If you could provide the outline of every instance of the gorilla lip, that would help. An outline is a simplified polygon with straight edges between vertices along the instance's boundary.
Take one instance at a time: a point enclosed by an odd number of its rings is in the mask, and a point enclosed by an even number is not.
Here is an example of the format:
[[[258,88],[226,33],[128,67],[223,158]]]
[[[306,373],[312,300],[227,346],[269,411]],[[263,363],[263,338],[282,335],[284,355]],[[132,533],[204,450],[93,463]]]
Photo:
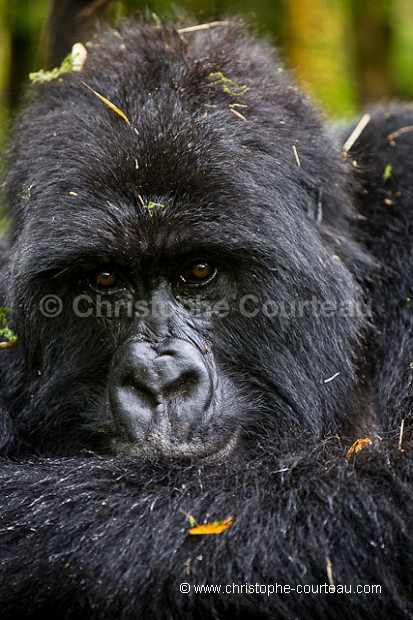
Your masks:
[[[189,459],[211,464],[225,461],[231,458],[239,442],[240,429],[237,429],[222,448],[212,445],[208,446],[200,439],[187,443],[183,443],[173,444],[167,441],[164,436],[157,436],[153,433],[153,444],[150,437],[145,442],[139,443],[135,441],[124,441],[121,439],[112,439],[111,445],[114,454],[138,458],[142,458],[149,461],[184,459]]]

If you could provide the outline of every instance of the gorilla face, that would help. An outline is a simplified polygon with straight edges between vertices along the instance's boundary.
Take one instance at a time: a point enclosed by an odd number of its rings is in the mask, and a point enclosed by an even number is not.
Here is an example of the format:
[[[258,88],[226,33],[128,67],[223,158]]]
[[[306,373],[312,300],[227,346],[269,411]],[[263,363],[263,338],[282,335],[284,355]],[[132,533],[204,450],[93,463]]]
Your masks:
[[[8,360],[2,371],[6,404],[17,424],[10,446],[64,454],[86,447],[105,452],[171,458],[194,455],[218,460],[246,441],[258,447],[268,433],[280,446],[302,433],[319,434],[354,428],[353,411],[360,387],[356,376],[364,321],[357,278],[363,268],[363,256],[348,236],[350,213],[346,172],[319,119],[273,58],[233,24],[205,32],[181,34],[151,26],[102,35],[89,51],[85,67],[48,84],[32,85],[32,104],[19,120],[19,132],[10,156],[12,164],[5,189],[14,223],[11,235],[11,269],[5,276],[5,304],[13,308],[14,326],[20,344],[1,355]]]

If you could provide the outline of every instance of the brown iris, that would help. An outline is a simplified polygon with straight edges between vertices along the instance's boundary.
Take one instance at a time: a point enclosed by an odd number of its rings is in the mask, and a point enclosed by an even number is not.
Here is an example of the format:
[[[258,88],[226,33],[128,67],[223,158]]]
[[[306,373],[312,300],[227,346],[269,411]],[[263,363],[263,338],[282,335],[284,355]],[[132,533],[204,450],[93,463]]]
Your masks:
[[[104,270],[100,272],[96,275],[95,283],[97,287],[101,289],[110,289],[115,287],[118,283],[118,278],[116,272],[108,270]]]
[[[186,283],[191,284],[198,284],[206,282],[215,272],[214,268],[208,263],[204,261],[196,261],[188,264],[185,268],[182,274],[182,278]]]

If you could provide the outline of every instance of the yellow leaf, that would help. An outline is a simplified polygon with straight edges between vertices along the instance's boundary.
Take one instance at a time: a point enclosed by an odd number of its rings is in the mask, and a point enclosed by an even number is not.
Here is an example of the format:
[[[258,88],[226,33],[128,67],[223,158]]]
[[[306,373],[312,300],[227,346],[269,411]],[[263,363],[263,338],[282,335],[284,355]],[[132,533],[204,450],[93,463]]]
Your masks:
[[[365,438],[363,439],[357,439],[348,450],[345,458],[348,460],[356,454],[362,450],[368,445],[372,443],[371,439],[369,438]]]
[[[217,521],[205,524],[199,524],[193,516],[189,513],[182,509],[179,510],[189,519],[190,527],[189,534],[193,535],[212,534],[218,534],[224,531],[228,528],[234,523],[234,519],[231,516],[225,519],[226,520]]]
[[[231,516],[225,519],[226,520],[212,522],[206,524],[196,525],[189,530],[189,534],[194,535],[199,535],[218,534],[224,531],[234,524],[234,520]]]

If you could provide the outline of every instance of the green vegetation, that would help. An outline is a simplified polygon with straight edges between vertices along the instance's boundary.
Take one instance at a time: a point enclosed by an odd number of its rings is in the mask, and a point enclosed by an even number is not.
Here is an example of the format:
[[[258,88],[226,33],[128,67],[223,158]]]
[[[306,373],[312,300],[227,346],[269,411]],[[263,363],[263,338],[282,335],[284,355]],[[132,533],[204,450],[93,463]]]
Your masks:
[[[10,308],[0,307],[0,338],[7,342],[0,342],[0,348],[5,348],[17,341],[17,337],[15,333],[10,329],[8,315],[12,312]]]

